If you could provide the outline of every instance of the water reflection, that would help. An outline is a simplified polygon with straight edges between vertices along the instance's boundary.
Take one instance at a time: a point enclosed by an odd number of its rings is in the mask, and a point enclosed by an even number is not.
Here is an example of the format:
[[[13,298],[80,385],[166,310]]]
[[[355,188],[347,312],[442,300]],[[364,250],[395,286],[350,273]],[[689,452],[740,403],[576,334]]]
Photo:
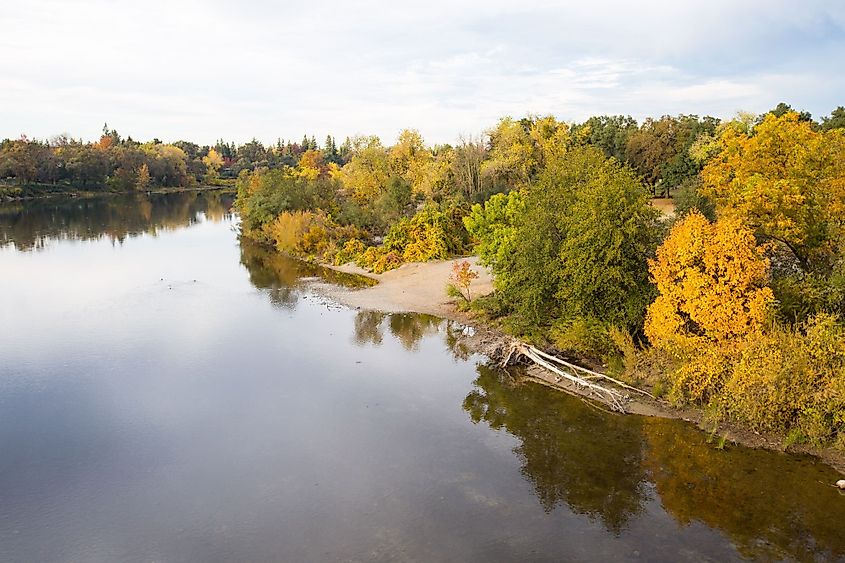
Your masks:
[[[828,485],[835,476],[829,469],[811,458],[784,455],[767,451],[736,447],[719,450],[707,444],[700,432],[688,425],[666,420],[647,419],[642,427],[648,445],[644,461],[665,509],[682,525],[699,522],[724,531],[744,556],[759,559],[835,560],[845,557],[845,495],[840,496]]]
[[[19,250],[27,251],[42,249],[50,240],[95,240],[105,237],[114,242],[122,243],[126,238],[146,233],[152,234],[187,227],[199,221],[202,216],[218,222],[229,215],[234,197],[232,193],[221,191],[185,192],[167,194],[135,194],[93,197],[89,198],[49,198],[26,202],[16,202],[0,205],[0,247],[12,244]]]
[[[639,419],[609,415],[535,384],[521,384],[508,373],[489,365],[479,365],[474,388],[464,400],[463,406],[474,423],[483,422],[496,429],[505,429],[522,442],[516,451],[522,461],[522,473],[532,484],[539,502],[547,512],[562,504],[576,512],[601,521],[608,530],[617,533],[624,529],[630,520],[642,511],[642,505],[646,497],[646,476],[643,467],[643,441]]]
[[[377,311],[362,310],[357,312],[354,321],[354,327],[353,340],[356,345],[363,346],[371,344],[375,346],[380,346],[384,339],[384,330],[383,325],[387,314]]]
[[[531,482],[541,506],[548,512],[561,505],[602,522],[609,531],[619,535],[641,514],[647,501],[654,500],[683,528],[697,521],[727,534],[743,556],[759,559],[833,560],[845,556],[845,498],[840,499],[828,486],[836,474],[827,467],[810,458],[731,446],[723,450],[716,448],[701,431],[682,421],[608,414],[597,410],[572,397],[550,392],[544,387],[492,366],[479,364],[473,390],[465,397],[463,407],[474,423],[483,422],[495,429],[503,429],[521,441],[515,451],[522,461],[522,474]]]
[[[240,243],[240,263],[248,270],[250,282],[257,288],[265,290],[274,306],[285,309],[295,309],[297,301],[315,277],[323,282],[353,288],[364,287],[375,283],[367,277],[340,272],[278,253],[267,247],[243,238]]]

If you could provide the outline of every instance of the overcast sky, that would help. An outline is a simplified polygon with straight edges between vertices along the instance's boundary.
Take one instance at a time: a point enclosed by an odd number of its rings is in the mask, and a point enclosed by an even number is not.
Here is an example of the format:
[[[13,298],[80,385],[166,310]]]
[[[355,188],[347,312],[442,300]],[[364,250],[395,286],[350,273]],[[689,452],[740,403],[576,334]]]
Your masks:
[[[241,142],[254,138],[267,142],[313,134],[322,142],[326,135],[376,134],[389,144],[403,127],[418,128],[429,142],[452,142],[461,134],[481,133],[503,115],[550,114],[571,122],[596,114],[628,113],[637,118],[689,112],[727,117],[739,110],[763,112],[783,100],[820,118],[845,101],[845,2],[839,0],[577,1],[491,0],[365,1],[177,0],[3,0],[0,9],[0,138],[25,134],[42,139],[62,132],[87,139],[97,138],[104,122],[135,139],[190,140],[205,144],[220,138]]]

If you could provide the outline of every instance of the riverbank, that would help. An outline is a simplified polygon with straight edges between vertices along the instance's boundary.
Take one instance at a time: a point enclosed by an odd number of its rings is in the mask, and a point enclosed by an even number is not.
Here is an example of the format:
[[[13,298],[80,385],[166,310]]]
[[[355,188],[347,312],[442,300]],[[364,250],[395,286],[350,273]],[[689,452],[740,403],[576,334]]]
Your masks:
[[[354,289],[325,285],[320,288],[327,296],[348,307],[393,313],[406,312],[430,314],[474,327],[462,336],[462,344],[472,351],[496,359],[504,355],[514,339],[473,314],[458,310],[454,301],[446,295],[445,289],[454,263],[467,260],[480,275],[469,287],[474,298],[493,292],[492,274],[478,263],[476,256],[443,261],[404,264],[399,268],[380,274],[373,274],[353,264],[327,267],[338,271],[366,276],[379,282],[375,286],[359,289]],[[845,475],[845,452],[828,448],[818,448],[800,444],[784,447],[785,438],[779,435],[758,433],[735,423],[723,422],[715,429],[706,422],[703,409],[692,407],[677,408],[662,400],[636,395],[625,406],[627,412],[640,415],[685,420],[712,434],[714,440],[777,451],[815,456]],[[557,381],[553,374],[536,366],[528,366],[525,371],[527,377],[549,387],[578,395],[584,395],[584,390],[565,381]]]
[[[104,188],[91,190],[78,189],[67,186],[56,186],[56,189],[34,189],[26,187],[20,188],[11,188],[7,186],[0,186],[0,203],[7,202],[15,202],[39,200],[62,197],[79,198],[85,198],[103,196],[114,196],[138,194],[163,194],[206,191],[234,190],[234,186],[202,185],[204,186],[163,188],[140,191],[115,191]]]

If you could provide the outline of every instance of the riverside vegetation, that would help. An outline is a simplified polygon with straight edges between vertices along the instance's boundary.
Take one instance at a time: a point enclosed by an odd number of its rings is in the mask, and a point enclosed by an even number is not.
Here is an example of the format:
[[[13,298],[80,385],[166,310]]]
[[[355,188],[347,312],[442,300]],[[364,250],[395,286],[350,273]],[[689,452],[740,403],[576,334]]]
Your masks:
[[[338,264],[353,262],[377,273],[407,262],[443,259],[475,252],[495,275],[495,293],[472,301],[470,307],[508,332],[536,344],[606,364],[614,376],[647,388],[675,403],[702,406],[713,420],[735,420],[754,430],[779,433],[788,442],[845,448],[845,108],[838,108],[819,123],[783,104],[763,116],[741,114],[729,121],[685,115],[636,122],[627,116],[598,116],[579,124],[568,124],[551,117],[504,118],[480,139],[464,139],[454,146],[427,146],[417,131],[404,130],[392,147],[374,137],[349,138],[338,148],[330,136],[321,149],[313,139],[266,148],[254,141],[247,150],[225,144],[203,149],[212,162],[202,174],[236,178],[238,208],[243,236],[295,256]],[[677,212],[671,217],[661,215],[649,202],[657,193],[673,197]]]

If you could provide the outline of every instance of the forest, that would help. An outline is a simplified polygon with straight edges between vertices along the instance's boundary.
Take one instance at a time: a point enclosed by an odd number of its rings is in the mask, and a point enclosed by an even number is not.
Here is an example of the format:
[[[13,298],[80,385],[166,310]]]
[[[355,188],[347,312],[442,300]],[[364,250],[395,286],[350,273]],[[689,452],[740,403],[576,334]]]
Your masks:
[[[54,186],[123,191],[182,186],[234,184],[243,237],[297,257],[336,264],[352,262],[377,273],[409,263],[474,254],[495,274],[495,293],[461,304],[505,331],[533,343],[581,358],[678,405],[698,405],[712,421],[728,420],[782,436],[785,444],[845,447],[845,107],[818,120],[783,103],[763,115],[741,113],[729,120],[691,115],[665,116],[640,123],[628,116],[597,116],[580,123],[566,123],[548,115],[501,119],[482,136],[461,138],[455,145],[428,145],[416,130],[403,130],[391,146],[372,135],[347,138],[339,146],[330,135],[321,147],[313,137],[266,147],[256,140],[240,146],[221,141],[212,147],[187,143],[136,142],[106,128],[98,143],[85,143],[63,137],[44,142],[23,138],[0,143],[0,190],[49,189]],[[661,213],[652,203],[656,195],[673,199],[674,213]]]

